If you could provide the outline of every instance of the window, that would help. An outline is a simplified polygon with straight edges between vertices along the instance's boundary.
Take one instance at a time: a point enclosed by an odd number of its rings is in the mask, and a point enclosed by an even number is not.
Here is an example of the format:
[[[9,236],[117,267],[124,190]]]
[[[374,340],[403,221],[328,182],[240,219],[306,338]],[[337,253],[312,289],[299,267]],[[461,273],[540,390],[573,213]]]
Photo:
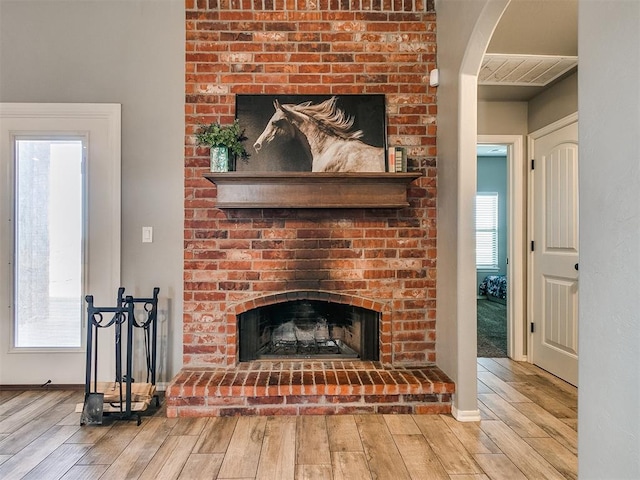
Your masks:
[[[476,268],[486,270],[498,270],[498,193],[478,193],[476,197]]]
[[[82,315],[84,231],[83,152],[83,138],[19,138],[15,140],[15,217],[14,263],[15,347],[73,347],[78,348],[82,346]]]

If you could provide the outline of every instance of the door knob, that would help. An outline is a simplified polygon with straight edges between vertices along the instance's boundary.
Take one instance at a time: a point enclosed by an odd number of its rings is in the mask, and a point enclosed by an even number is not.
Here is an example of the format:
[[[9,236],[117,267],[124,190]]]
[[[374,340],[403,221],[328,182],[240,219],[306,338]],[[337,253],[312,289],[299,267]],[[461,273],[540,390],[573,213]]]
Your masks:
[[[579,265],[577,262],[574,266],[575,270],[578,271],[579,269]]]

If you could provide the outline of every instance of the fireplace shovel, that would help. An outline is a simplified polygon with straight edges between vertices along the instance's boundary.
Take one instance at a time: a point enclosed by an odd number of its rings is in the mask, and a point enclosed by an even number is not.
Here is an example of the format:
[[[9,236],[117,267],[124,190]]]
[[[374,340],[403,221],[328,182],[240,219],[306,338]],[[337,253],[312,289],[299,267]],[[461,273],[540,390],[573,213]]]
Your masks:
[[[92,315],[89,315],[90,319],[89,326],[89,338],[87,344],[87,376],[85,385],[84,402],[82,409],[82,415],[80,415],[80,425],[102,425],[102,417],[104,410],[104,393],[98,392],[98,328],[95,329],[95,335],[93,339],[95,343],[91,341],[91,329],[94,328]],[[93,392],[91,392],[91,352],[93,346],[93,363],[94,375]],[[91,296],[90,307],[93,307],[93,298]]]
[[[93,392],[85,395],[85,399],[80,422],[81,425],[102,425],[104,402],[104,393]]]

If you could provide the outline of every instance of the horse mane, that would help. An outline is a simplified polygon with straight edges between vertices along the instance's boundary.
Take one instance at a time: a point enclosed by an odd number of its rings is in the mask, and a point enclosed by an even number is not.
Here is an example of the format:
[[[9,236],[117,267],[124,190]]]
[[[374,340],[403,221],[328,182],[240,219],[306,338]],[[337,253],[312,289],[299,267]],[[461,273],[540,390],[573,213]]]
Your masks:
[[[337,97],[334,96],[329,99],[321,103],[313,105],[310,101],[294,106],[294,110],[307,116],[316,122],[320,129],[340,138],[350,140],[360,139],[363,135],[362,130],[353,131],[349,131],[353,125],[355,118],[345,115],[344,111],[337,107]]]

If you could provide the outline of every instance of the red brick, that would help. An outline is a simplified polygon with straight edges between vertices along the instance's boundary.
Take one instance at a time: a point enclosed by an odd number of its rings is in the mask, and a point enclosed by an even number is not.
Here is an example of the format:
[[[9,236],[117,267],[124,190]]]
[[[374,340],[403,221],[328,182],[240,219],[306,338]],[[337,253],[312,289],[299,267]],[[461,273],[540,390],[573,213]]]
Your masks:
[[[256,409],[256,413],[263,416],[286,415],[292,416],[297,415],[298,411],[297,407],[260,407]]]
[[[359,403],[363,403],[363,397],[360,395],[326,395],[325,399],[327,403],[336,404],[344,404]]]
[[[246,398],[247,405],[254,405],[252,406],[261,405],[266,405],[283,404],[285,401],[285,397],[279,396],[265,396],[261,397],[250,397]]]
[[[436,300],[435,285],[400,280],[416,278],[418,271],[394,265],[396,258],[420,259],[433,270],[437,256],[435,244],[419,248],[386,244],[348,242],[362,237],[434,239],[437,232],[435,203],[436,193],[436,91],[425,84],[424,76],[435,62],[435,13],[422,11],[404,12],[404,2],[364,2],[367,11],[331,11],[323,1],[316,12],[292,4],[289,11],[262,10],[252,4],[231,4],[208,10],[207,2],[188,0],[186,6],[197,9],[186,13],[185,196],[185,240],[202,242],[203,247],[185,251],[184,333],[217,332],[215,315],[193,317],[192,312],[210,302],[224,309],[233,307],[234,303],[278,291],[303,288],[356,292],[358,296],[373,299],[410,298],[413,289],[420,289],[424,299]],[[199,122],[233,120],[236,93],[366,93],[387,91],[388,130],[394,143],[412,145],[412,168],[425,169],[426,176],[408,190],[412,207],[401,212],[355,211],[317,211],[313,213],[254,211],[226,214],[215,209],[216,188],[201,178],[208,166],[207,149],[195,146],[193,136]],[[390,339],[392,316],[382,318],[381,360],[398,363],[435,360],[434,336]],[[229,334],[225,346],[214,342],[185,344],[183,365],[234,364],[237,336]],[[292,264],[283,269],[280,260],[297,258],[309,259],[354,259],[353,263],[319,265],[317,272],[296,273],[301,268]],[[281,244],[263,251],[259,266],[254,260],[225,257],[227,253],[250,252],[251,246],[243,240],[261,239]],[[401,319],[404,311],[417,311],[435,321],[435,305],[413,301],[394,308],[393,318]],[[285,240],[298,239],[296,231],[327,232],[309,238],[315,245],[294,244],[282,245]],[[361,258],[387,260],[373,268],[355,262]],[[399,41],[409,41],[414,51],[401,53]],[[398,213],[412,222],[393,225]],[[398,41],[387,39],[389,30],[397,33]],[[284,226],[285,218],[298,224],[293,228]],[[246,228],[237,228],[237,219],[248,222]],[[326,390],[337,393],[338,386],[330,383]],[[210,85],[216,85],[216,93],[206,93]],[[226,272],[225,277],[211,275],[215,271]],[[390,341],[397,341],[395,358]],[[293,249],[308,249],[297,255]]]
[[[220,409],[217,407],[196,407],[192,408],[186,407],[182,407],[178,412],[178,417],[187,417],[191,418],[200,417],[205,417],[220,416]]]
[[[177,418],[178,416],[178,409],[175,407],[167,407],[166,410],[166,416],[169,418]]]
[[[293,395],[285,397],[285,402],[288,404],[296,405],[313,404],[324,403],[324,396],[314,395],[302,395],[296,396]]]
[[[244,406],[246,403],[246,399],[240,396],[236,397],[222,396],[210,396],[205,398],[205,402],[207,406],[227,406],[231,405],[238,406]]]
[[[336,406],[313,406],[305,407],[303,406],[298,409],[299,413],[303,415],[332,415],[336,413]]]
[[[416,405],[414,408],[416,414],[451,414],[451,404],[430,404],[428,405]]]

